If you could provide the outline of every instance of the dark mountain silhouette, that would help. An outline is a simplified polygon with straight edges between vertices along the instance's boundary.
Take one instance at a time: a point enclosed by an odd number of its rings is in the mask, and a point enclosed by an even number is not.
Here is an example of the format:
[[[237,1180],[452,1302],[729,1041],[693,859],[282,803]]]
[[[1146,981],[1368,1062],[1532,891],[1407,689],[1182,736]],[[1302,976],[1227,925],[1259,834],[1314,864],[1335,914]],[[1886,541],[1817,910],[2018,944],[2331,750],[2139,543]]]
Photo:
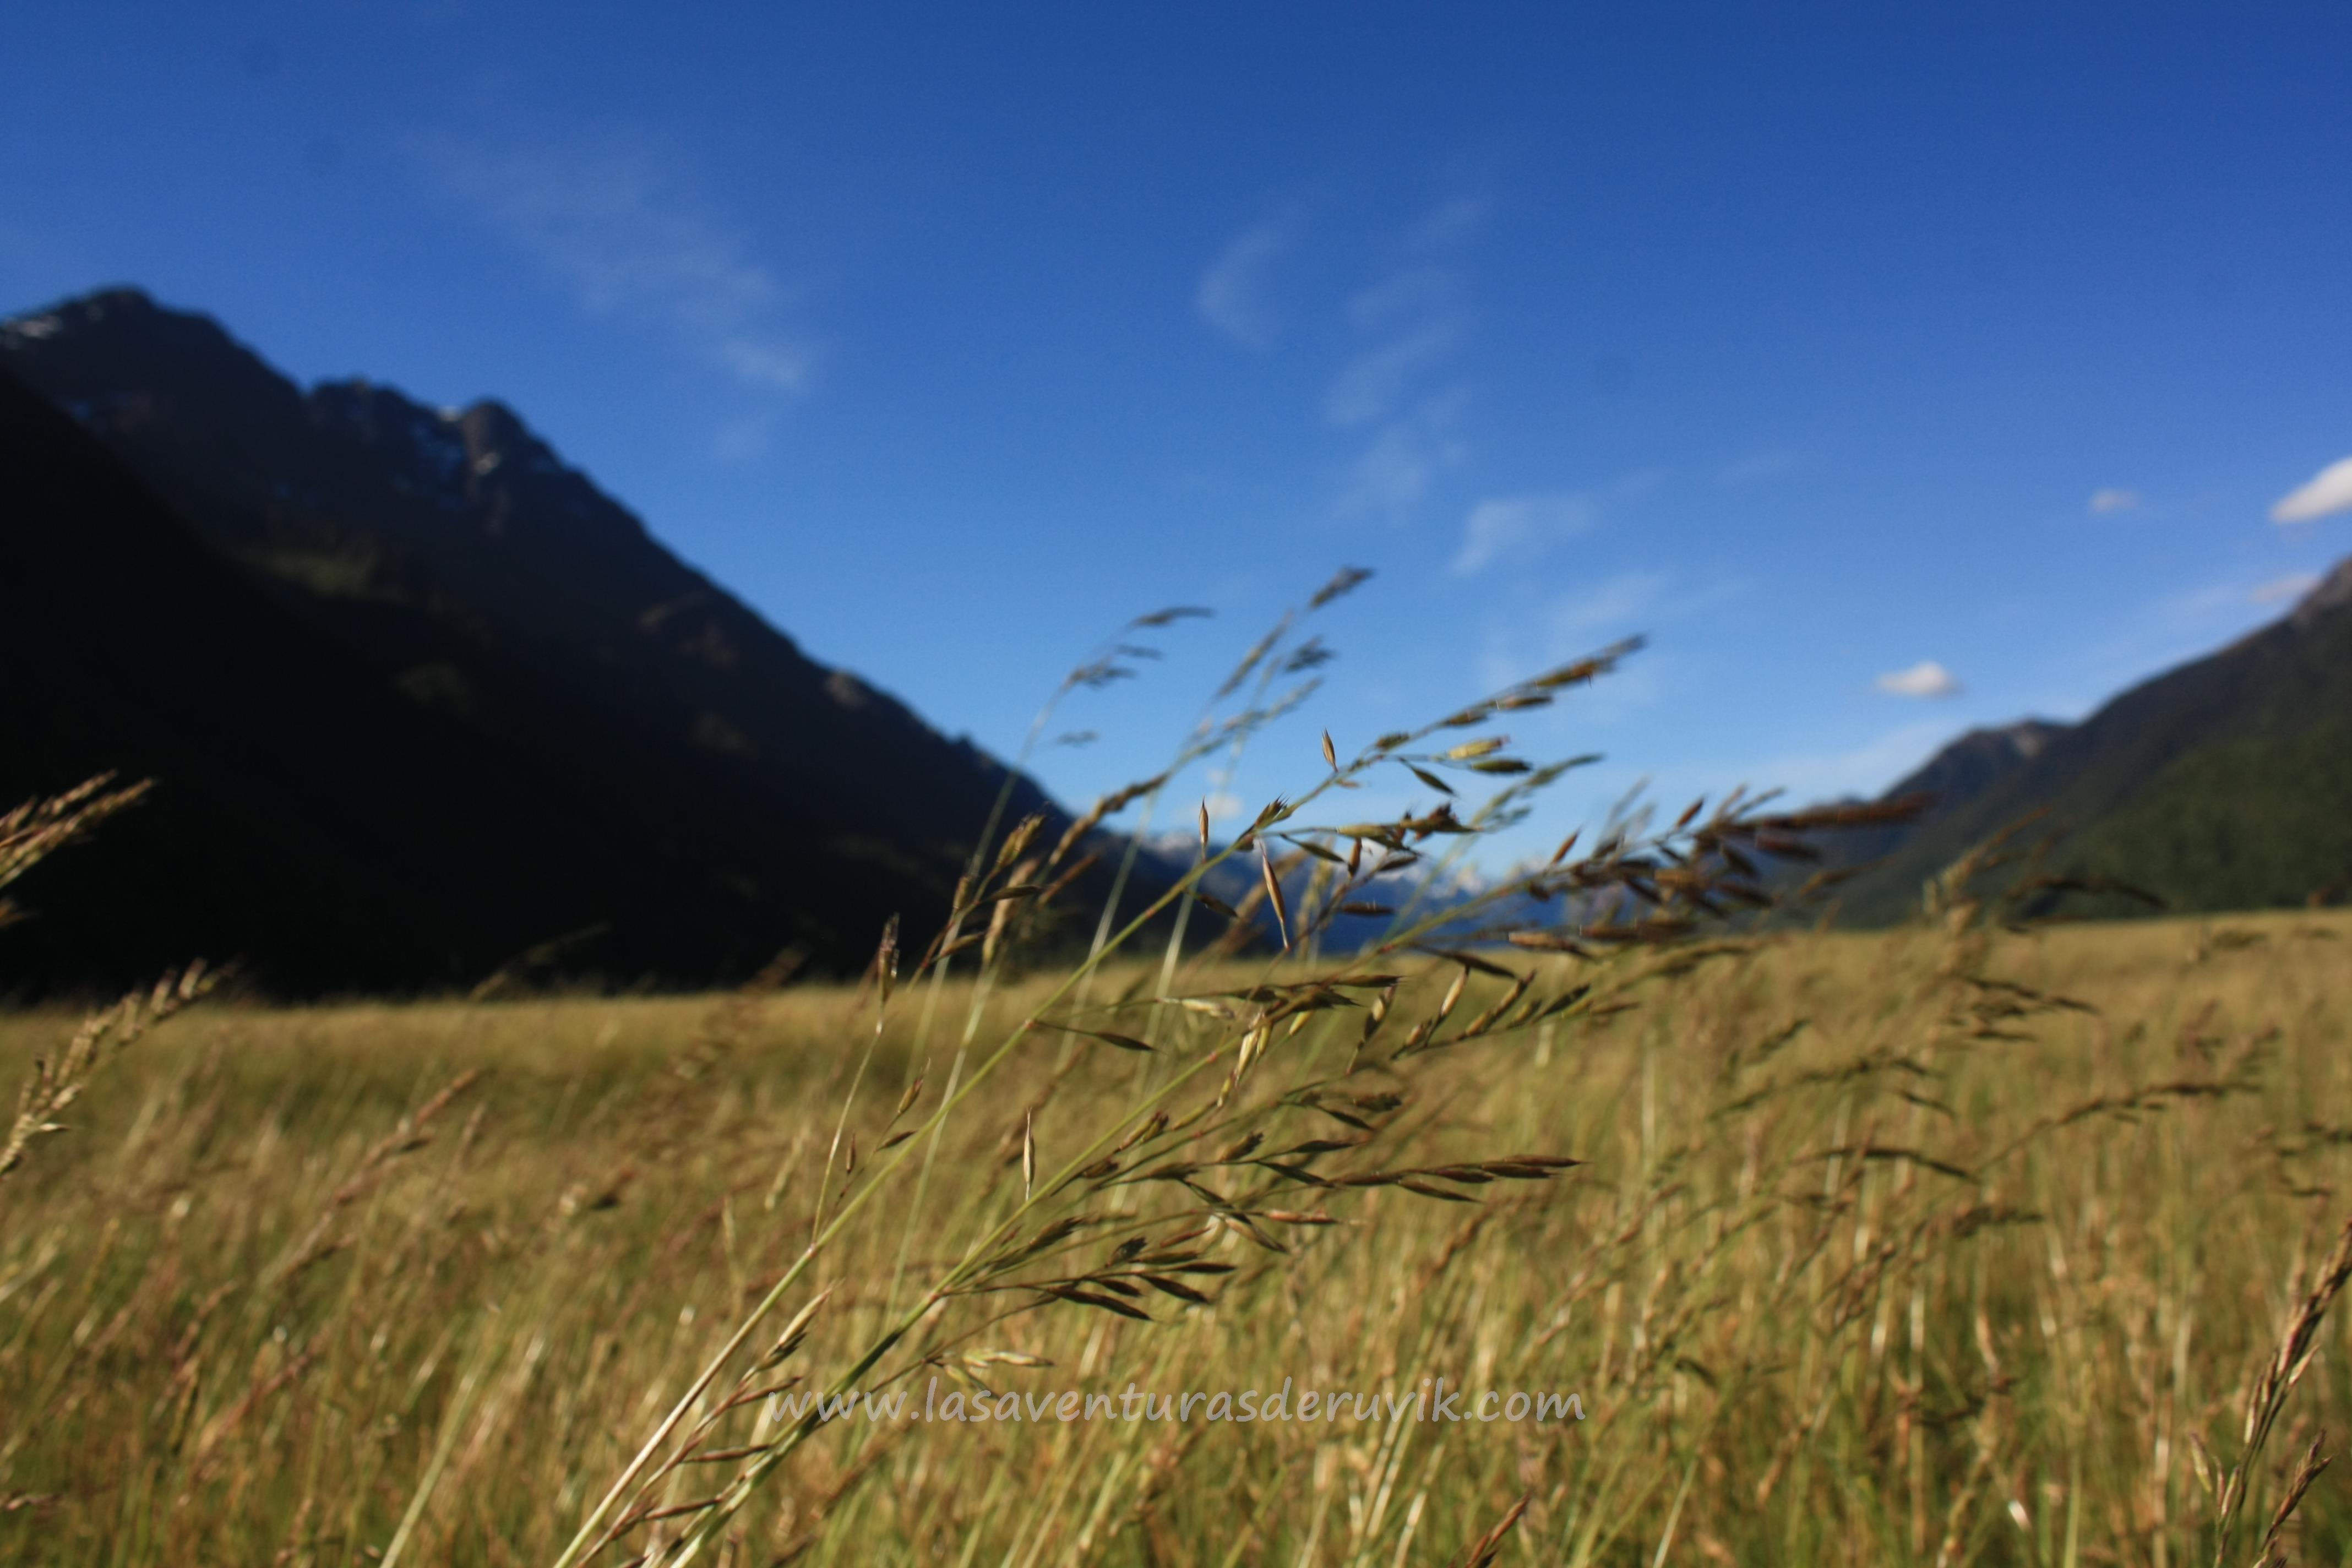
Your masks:
[[[194,953],[246,955],[271,988],[296,993],[467,984],[532,946],[578,932],[567,962],[615,980],[698,984],[742,973],[794,942],[836,968],[862,963],[891,912],[927,937],[1006,777],[999,763],[845,672],[818,665],[728,593],[682,563],[497,403],[440,412],[361,381],[299,389],[206,320],[112,289],[0,326],[0,641],[18,675],[0,688],[0,801],[58,790],[105,767],[161,781],[152,799],[34,876],[23,894],[42,917],[0,940],[0,978],[20,984],[118,983]],[[1024,778],[1010,807],[1066,818]]]
[[[1850,859],[1883,858],[1843,889],[1843,914],[1859,924],[1894,921],[1917,908],[1923,885],[1971,847],[2032,813],[2042,813],[2020,844],[2053,832],[2063,835],[2045,870],[2101,873],[2157,894],[2168,910],[2183,912],[2293,906],[2339,895],[2352,878],[2352,560],[2346,560],[2284,618],[2221,650],[2131,688],[2076,725],[2025,724],[1967,734],[1888,793],[1937,791],[1939,805],[1919,826],[1840,847]],[[2083,912],[2122,915],[2146,907],[2107,896],[2079,907]]]

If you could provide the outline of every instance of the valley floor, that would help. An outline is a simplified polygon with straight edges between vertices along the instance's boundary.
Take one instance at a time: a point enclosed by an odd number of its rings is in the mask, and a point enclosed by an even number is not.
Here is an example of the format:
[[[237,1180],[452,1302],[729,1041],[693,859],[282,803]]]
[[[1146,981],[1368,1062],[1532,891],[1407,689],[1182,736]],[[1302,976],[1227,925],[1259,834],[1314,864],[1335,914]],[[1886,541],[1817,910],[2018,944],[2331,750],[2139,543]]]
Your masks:
[[[1183,978],[1196,1006],[1152,1005],[1156,971],[1119,970],[1047,1011],[1081,1032],[1019,1028],[1054,982],[906,988],[877,1022],[871,991],[791,986],[717,996],[257,1007],[211,998],[116,1053],[0,1185],[0,1560],[26,1563],[551,1563],[682,1398],[683,1417],[605,1519],[627,1526],[593,1561],[656,1560],[748,1467],[757,1481],[707,1562],[1391,1564],[1453,1561],[1496,1530],[1498,1563],[2251,1563],[2306,1453],[2352,1432],[2347,1302],[2312,1301],[2352,1206],[2352,916],[2329,912],[1984,933],[1813,935],[1608,961],[1498,953],[1544,989],[1594,984],[1580,1008],[1515,1029],[1455,1027],[1502,996],[1502,978],[1419,958],[1370,1037],[1370,984],[1235,1037],[1287,972],[1236,968]],[[803,1430],[788,1399],[861,1390],[1032,1398],[1019,1419],[955,1425],[856,1416]],[[1060,1394],[1272,1392],[1291,1384],[1283,1420],[1055,1419]],[[2339,1468],[2323,1472],[2280,1534],[2295,1561],[2352,1561],[2352,1505]],[[1442,1376],[1449,1388],[1576,1394],[1583,1419],[1420,1419],[1419,1392]],[[2313,1356],[2249,1463],[2247,1409],[2299,1312]],[[20,1079],[73,1033],[69,1014],[0,1016],[0,1074]],[[1390,1418],[1296,1418],[1306,1390],[1392,1395]],[[1438,1048],[1395,1057],[1415,1021],[1451,1012]],[[771,1347],[811,1302],[804,1342]]]

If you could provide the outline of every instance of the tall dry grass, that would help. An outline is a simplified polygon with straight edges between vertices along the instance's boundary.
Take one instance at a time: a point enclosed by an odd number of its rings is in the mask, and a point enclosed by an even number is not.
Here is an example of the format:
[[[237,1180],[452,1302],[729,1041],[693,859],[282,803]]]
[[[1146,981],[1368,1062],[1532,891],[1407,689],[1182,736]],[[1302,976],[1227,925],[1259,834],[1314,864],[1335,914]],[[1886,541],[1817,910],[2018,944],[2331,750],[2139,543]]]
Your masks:
[[[1764,865],[1836,821],[1731,805],[1563,853],[1514,885],[1549,899],[1543,925],[1433,939],[1411,922],[1412,883],[1451,839],[1520,811],[1551,773],[1492,742],[1496,721],[1606,671],[1604,658],[1306,769],[1307,787],[1198,860],[1248,862],[1293,953],[1258,960],[1133,948],[1164,910],[1121,910],[1084,962],[1024,964],[1024,932],[1083,850],[1024,825],[984,850],[939,939],[884,948],[860,986],[761,982],[723,998],[559,999],[278,1010],[215,1000],[121,1051],[83,1053],[70,1126],[39,1138],[0,1189],[0,1552],[26,1563],[2189,1563],[2344,1559],[2352,1521],[2320,1460],[2347,1410],[2343,1317],[2348,922],[2336,916],[2014,931],[1956,879],[1934,923],[1869,938],[1736,926]],[[1582,1422],[824,1424],[781,1415],[780,1390],[1340,1390],[1412,1394],[1439,1375],[1454,1386],[1577,1394]],[[1302,618],[1244,663],[1241,712],[1187,739],[1191,755],[1250,739],[1297,689]],[[1402,766],[1443,787],[1503,782],[1486,806],[1349,822],[1347,785]],[[1344,904],[1403,910],[1385,952],[1310,959],[1319,920]],[[76,1026],[37,1013],[0,1022],[0,1048],[22,1077]],[[1176,893],[1213,926],[1230,914],[1194,879]]]

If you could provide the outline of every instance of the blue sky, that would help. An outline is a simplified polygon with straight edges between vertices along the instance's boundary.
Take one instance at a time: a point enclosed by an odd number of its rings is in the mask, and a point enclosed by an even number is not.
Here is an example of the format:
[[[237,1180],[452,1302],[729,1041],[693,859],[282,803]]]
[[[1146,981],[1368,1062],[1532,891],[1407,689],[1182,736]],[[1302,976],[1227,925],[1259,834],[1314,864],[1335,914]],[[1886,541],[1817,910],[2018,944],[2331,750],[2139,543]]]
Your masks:
[[[1040,753],[1035,770],[1073,803],[1153,768],[1256,630],[1343,563],[1380,575],[1323,618],[1339,657],[1310,713],[1253,753],[1227,792],[1254,800],[1314,776],[1318,727],[1347,747],[1633,631],[1653,639],[1623,676],[1515,729],[1530,755],[1608,752],[1518,849],[1647,776],[1666,795],[1779,784],[1803,798],[1879,788],[1969,724],[2084,713],[2117,689],[2258,625],[2352,544],[2352,469],[2283,525],[2273,508],[2352,449],[2352,11],[2342,6],[1570,7],[509,6],[382,1],[292,6],[19,3],[0,24],[0,312],[121,280],[210,313],[299,378],[366,374],[435,403],[504,398],[677,549],[801,641],[1008,755],[1059,677],[1128,616],[1174,602],[1213,605],[1219,618],[1171,629],[1142,679],[1073,699],[1054,726],[1100,739]]]

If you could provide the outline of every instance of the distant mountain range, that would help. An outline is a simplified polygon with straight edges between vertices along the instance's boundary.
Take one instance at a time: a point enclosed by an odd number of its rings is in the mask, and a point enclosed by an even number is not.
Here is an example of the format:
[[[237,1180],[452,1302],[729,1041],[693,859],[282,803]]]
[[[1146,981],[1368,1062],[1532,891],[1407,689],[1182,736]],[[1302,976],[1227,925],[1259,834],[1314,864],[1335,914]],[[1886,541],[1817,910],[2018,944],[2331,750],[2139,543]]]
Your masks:
[[[1969,849],[2010,824],[2041,814],[2015,843],[2022,848],[2050,832],[2063,835],[2047,869],[2101,873],[2150,892],[2175,913],[2257,909],[2335,901],[2352,890],[2352,559],[2345,560],[2281,620],[2222,649],[2134,687],[2074,725],[2035,721],[1966,733],[1888,792],[1889,797],[1927,791],[1937,804],[1916,826],[1852,837],[1837,846],[1843,859],[1877,862],[1842,889],[1843,918],[1860,924],[1888,924],[1918,908],[1924,884]],[[2125,898],[2104,896],[2074,906],[2083,914],[2124,914],[2146,909]]]
[[[0,936],[0,987],[122,983],[195,954],[246,957],[270,988],[295,993],[467,986],[536,947],[559,943],[561,968],[625,983],[707,984],[747,973],[791,943],[834,968],[863,963],[891,913],[926,939],[1007,775],[1000,763],[851,675],[816,663],[721,587],[683,563],[499,403],[437,410],[361,380],[299,388],[211,321],[117,289],[0,324],[0,641],[12,674],[0,689],[0,805],[60,789],[104,768],[161,781],[152,799],[38,873],[21,891],[39,917]],[[1008,812],[1066,817],[1024,777]]]
[[[2042,873],[2103,877],[2154,896],[2155,904],[2120,893],[2067,896],[2062,906],[2075,916],[2113,917],[2299,907],[2352,899],[2352,559],[2346,559],[2277,622],[2221,650],[2135,686],[2074,725],[2038,719],[1965,732],[1883,794],[1882,801],[1927,795],[1934,804],[1911,825],[1840,830],[1815,840],[1828,864],[1853,873],[1829,895],[1840,923],[1865,927],[1895,924],[1920,910],[1926,885],[1975,847],[2013,825],[2023,825],[2006,847],[2023,853],[2048,840]],[[1337,950],[1379,937],[1385,921],[1339,921],[1325,941]],[[1465,874],[1435,889],[1423,907],[1443,909],[1484,890],[1479,878]],[[1791,891],[1818,868],[1787,861],[1772,879]],[[2023,861],[1992,871],[1984,887],[1996,889]],[[1513,912],[1541,922],[1549,911],[1525,906]]]

